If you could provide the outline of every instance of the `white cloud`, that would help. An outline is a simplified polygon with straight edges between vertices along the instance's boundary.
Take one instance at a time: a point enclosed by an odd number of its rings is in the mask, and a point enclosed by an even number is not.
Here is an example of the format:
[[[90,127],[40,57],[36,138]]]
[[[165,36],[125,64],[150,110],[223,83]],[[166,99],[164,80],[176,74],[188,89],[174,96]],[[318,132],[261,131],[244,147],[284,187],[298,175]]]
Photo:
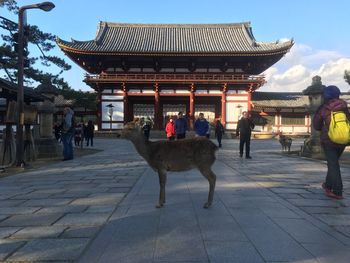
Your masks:
[[[258,90],[265,91],[274,91],[299,92],[311,85],[312,77],[316,75],[321,76],[323,85],[336,85],[343,91],[348,91],[350,87],[344,80],[344,70],[350,70],[350,58],[346,58],[341,54],[339,52],[326,50],[314,50],[308,46],[299,44],[294,46],[288,54],[277,63],[263,73],[268,83]]]

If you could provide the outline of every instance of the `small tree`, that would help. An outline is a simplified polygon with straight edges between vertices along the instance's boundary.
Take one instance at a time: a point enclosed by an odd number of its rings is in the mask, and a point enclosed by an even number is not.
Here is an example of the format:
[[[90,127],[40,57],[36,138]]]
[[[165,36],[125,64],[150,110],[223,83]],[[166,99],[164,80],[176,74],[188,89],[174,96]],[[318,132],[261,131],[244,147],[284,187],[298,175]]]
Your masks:
[[[345,70],[344,74],[344,78],[346,82],[350,85],[350,70]]]

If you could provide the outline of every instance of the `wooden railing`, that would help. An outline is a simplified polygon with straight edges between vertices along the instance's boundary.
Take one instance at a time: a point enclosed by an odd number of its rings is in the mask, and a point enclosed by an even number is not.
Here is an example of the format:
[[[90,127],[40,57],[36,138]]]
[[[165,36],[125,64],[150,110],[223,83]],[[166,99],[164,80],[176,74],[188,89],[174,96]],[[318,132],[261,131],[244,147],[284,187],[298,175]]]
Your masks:
[[[126,82],[130,83],[151,82],[184,82],[188,83],[195,82],[206,82],[211,83],[216,82],[239,83],[261,83],[261,84],[265,82],[265,77],[262,75],[256,75],[234,74],[177,74],[179,73],[170,74],[166,73],[162,74],[107,74],[85,75],[85,81],[90,82],[100,82],[104,83],[113,82]]]

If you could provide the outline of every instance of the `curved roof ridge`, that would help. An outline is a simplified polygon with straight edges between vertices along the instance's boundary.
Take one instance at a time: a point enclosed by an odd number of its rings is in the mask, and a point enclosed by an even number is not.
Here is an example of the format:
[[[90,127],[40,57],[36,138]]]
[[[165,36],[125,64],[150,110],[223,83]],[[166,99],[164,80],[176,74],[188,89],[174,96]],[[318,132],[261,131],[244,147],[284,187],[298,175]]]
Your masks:
[[[205,28],[209,27],[214,28],[238,27],[240,27],[243,25],[249,27],[251,27],[251,23],[250,21],[246,22],[236,23],[225,23],[205,24],[199,24],[201,23],[195,24],[170,24],[172,23],[167,24],[163,24],[159,23],[159,24],[155,23],[151,24],[135,23],[124,23],[112,22],[100,21],[100,30],[101,28],[101,24],[104,24],[105,26],[114,27],[139,27],[148,28],[152,27],[165,28],[171,27],[182,28]]]
[[[106,22],[100,21],[97,33],[96,34],[95,41],[97,45],[100,45],[105,35],[108,28],[108,23]]]

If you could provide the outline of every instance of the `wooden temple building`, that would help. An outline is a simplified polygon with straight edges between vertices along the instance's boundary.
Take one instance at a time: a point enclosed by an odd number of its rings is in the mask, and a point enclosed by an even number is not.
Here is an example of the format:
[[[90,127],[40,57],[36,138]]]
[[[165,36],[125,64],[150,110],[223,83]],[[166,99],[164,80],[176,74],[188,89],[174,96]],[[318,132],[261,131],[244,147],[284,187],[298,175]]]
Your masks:
[[[88,73],[84,81],[98,92],[98,130],[121,129],[124,123],[136,117],[148,116],[154,118],[155,128],[162,129],[170,116],[176,116],[179,111],[183,111],[191,126],[199,112],[203,112],[206,118],[212,121],[219,117],[227,129],[234,129],[242,111],[251,111],[252,93],[265,83],[264,76],[260,74],[277,62],[288,52],[293,45],[293,41],[260,42],[254,39],[250,22],[227,24],[133,24],[100,22],[95,39],[87,41],[65,41],[57,38],[58,44],[65,54]]]

